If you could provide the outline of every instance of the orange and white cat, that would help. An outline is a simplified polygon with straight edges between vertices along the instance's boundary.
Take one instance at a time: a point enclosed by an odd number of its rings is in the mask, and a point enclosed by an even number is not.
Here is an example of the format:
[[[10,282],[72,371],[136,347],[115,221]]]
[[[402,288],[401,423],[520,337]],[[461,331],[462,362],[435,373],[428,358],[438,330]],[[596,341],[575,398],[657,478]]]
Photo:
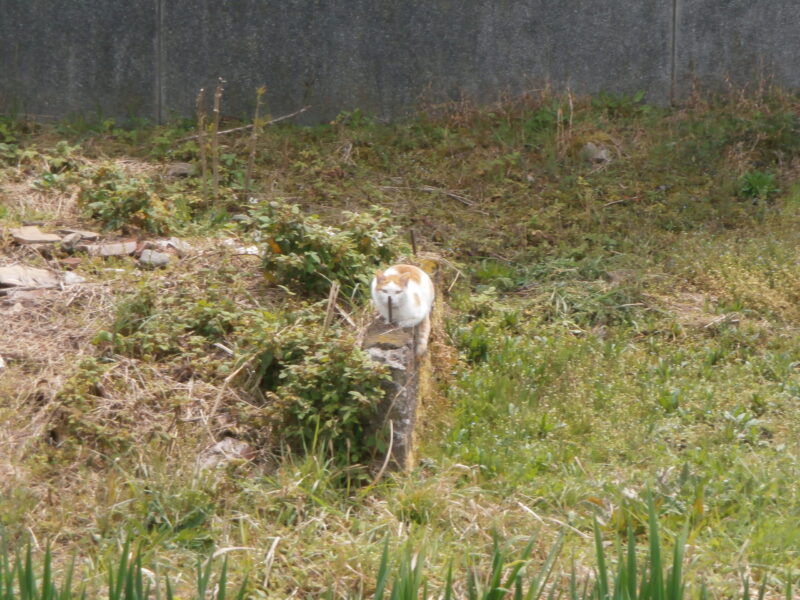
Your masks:
[[[421,269],[412,265],[398,264],[390,267],[383,271],[377,271],[371,285],[372,300],[377,310],[385,320],[401,327],[413,327],[420,325],[418,332],[417,355],[423,355],[427,348],[427,343],[430,332],[430,316],[435,294],[433,283],[428,275]],[[391,313],[389,307],[391,302]]]

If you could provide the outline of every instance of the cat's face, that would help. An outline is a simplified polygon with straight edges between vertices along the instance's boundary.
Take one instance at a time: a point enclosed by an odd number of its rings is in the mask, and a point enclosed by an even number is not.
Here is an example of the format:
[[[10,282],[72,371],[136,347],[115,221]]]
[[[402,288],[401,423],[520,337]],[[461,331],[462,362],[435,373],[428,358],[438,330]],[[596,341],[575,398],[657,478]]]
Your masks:
[[[409,279],[408,273],[385,275],[381,271],[377,271],[375,276],[376,280],[376,286],[375,290],[384,301],[392,300],[394,305],[401,300],[406,290]]]

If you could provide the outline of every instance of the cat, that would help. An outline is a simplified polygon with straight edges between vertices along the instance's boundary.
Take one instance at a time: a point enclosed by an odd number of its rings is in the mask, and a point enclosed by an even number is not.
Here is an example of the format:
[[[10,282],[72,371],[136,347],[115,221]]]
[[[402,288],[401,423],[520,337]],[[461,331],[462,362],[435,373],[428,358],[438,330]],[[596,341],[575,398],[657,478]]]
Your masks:
[[[419,326],[417,340],[417,355],[421,356],[426,350],[431,327],[430,316],[435,294],[433,283],[427,273],[421,269],[412,265],[398,264],[381,271],[377,271],[371,285],[372,300],[379,313],[386,321],[405,328]],[[391,301],[391,319],[389,305]]]

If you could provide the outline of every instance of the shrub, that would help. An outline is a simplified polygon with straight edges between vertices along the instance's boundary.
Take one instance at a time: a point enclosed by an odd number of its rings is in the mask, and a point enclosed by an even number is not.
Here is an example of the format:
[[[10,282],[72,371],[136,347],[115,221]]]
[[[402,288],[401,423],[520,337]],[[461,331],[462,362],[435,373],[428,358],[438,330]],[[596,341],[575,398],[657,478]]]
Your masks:
[[[755,202],[766,202],[772,199],[779,191],[775,182],[775,176],[771,173],[760,171],[750,171],[741,176],[740,183],[739,192],[742,197],[751,199]]]
[[[251,223],[255,230],[255,234],[265,245],[263,267],[274,282],[304,289],[310,295],[327,294],[331,283],[338,280],[345,295],[352,296],[360,286],[367,287],[375,269],[391,261],[397,255],[398,243],[397,228],[392,225],[386,210],[375,207],[363,214],[343,212],[345,218],[340,228],[322,224],[316,216],[303,214],[298,206],[279,202],[270,202],[251,211]]]
[[[170,228],[170,212],[165,204],[160,198],[150,180],[128,176],[112,165],[103,165],[90,173],[90,177],[82,182],[78,201],[90,218],[98,219],[106,229],[126,229],[133,226],[155,234],[165,234]]]
[[[334,458],[342,462],[360,461],[375,452],[377,441],[365,438],[365,426],[383,395],[381,384],[386,371],[359,349],[353,335],[334,326],[323,330],[324,311],[320,305],[299,306],[291,315],[280,317],[263,308],[240,308],[232,298],[223,273],[216,273],[216,279],[207,282],[203,298],[198,299],[195,288],[178,284],[174,291],[156,290],[153,285],[145,285],[121,302],[109,330],[100,332],[96,338],[99,344],[118,354],[146,360],[171,361],[183,377],[191,374],[211,379],[226,376],[244,361],[251,361],[252,367],[239,378],[239,385],[250,394],[252,401],[234,410],[241,429],[259,439],[261,429],[280,431],[280,439],[299,449],[323,446],[333,450]],[[219,351],[220,344],[229,349],[229,353]]]
[[[268,395],[271,401],[271,411],[289,443],[310,449],[329,446],[336,461],[349,463],[364,461],[377,451],[377,441],[366,437],[365,427],[383,396],[381,381],[387,377],[385,370],[357,348],[351,336],[342,336],[339,332],[323,337],[309,338],[296,332],[276,338],[273,348],[262,353],[262,364],[269,359],[272,373],[277,373],[277,382],[271,376],[266,382],[276,384]]]

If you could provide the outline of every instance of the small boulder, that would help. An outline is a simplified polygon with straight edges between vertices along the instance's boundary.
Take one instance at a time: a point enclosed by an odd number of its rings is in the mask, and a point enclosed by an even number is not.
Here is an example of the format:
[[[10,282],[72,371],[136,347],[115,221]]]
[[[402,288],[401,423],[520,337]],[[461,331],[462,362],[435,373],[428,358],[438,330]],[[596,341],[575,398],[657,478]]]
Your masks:
[[[76,232],[72,232],[64,236],[61,240],[61,247],[67,251],[71,251],[75,249],[79,243],[83,238],[80,233]]]
[[[12,265],[10,266],[0,267],[0,287],[21,287],[33,289],[57,287],[60,283],[57,275],[49,270],[30,267],[22,265]]]
[[[65,229],[60,229],[59,233],[63,235],[67,235],[76,234],[80,235],[80,239],[84,239],[88,241],[94,241],[99,240],[100,234],[96,232],[78,229],[72,229],[69,228]]]
[[[192,176],[194,173],[194,167],[191,163],[181,162],[175,162],[167,165],[165,173],[168,178],[182,178]]]
[[[139,258],[139,264],[144,267],[151,268],[159,268],[167,266],[170,261],[170,257],[168,254],[149,249],[144,249]]]
[[[121,242],[94,244],[79,244],[75,249],[86,251],[89,255],[106,257],[111,256],[120,256],[129,255],[135,252],[137,248],[137,241],[128,241],[126,242]]]
[[[31,245],[50,244],[61,241],[61,236],[54,234],[41,232],[37,226],[24,226],[19,228],[11,229],[11,234],[13,238],[18,244]]]
[[[609,150],[606,146],[596,144],[592,142],[587,142],[581,149],[579,154],[582,159],[597,165],[609,163],[611,160],[611,154]]]
[[[202,469],[220,468],[236,462],[244,462],[252,460],[256,456],[256,452],[250,445],[243,441],[227,436],[209,448],[200,453],[198,457],[198,466]]]

